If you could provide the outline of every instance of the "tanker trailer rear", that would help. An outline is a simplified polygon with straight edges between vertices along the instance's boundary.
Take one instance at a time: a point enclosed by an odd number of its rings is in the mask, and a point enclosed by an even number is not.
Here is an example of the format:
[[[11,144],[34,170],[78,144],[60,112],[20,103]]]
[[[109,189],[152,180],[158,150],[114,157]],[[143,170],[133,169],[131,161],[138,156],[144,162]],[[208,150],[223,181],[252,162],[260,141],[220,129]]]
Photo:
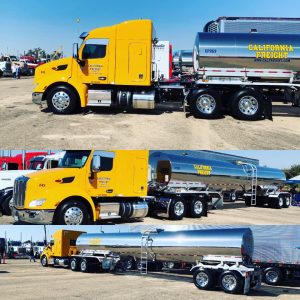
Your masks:
[[[300,53],[300,35],[290,34],[249,34],[227,33],[197,33],[193,51],[194,70],[198,75],[194,86],[189,91],[185,103],[193,114],[199,117],[214,118],[220,115],[222,110],[227,109],[237,118],[247,120],[256,120],[265,117],[271,117],[272,113],[271,104],[273,100],[291,102],[296,106],[300,105],[299,89]]]
[[[149,207],[152,212],[160,216],[179,218],[183,216],[188,212],[192,213],[196,211],[196,205],[200,206],[200,202],[195,205],[193,198],[196,194],[202,195],[206,195],[217,200],[211,205],[215,208],[222,205],[222,196],[220,190],[225,190],[234,188],[241,189],[245,192],[250,189],[245,196],[245,202],[247,206],[255,205],[262,206],[267,203],[269,207],[283,208],[289,207],[291,198],[290,194],[285,192],[280,192],[279,186],[284,185],[286,178],[284,173],[278,169],[263,167],[259,166],[257,161],[245,158],[232,156],[228,159],[220,157],[220,153],[208,153],[201,151],[187,151],[182,154],[176,154],[166,151],[155,151],[151,153],[149,160],[152,170],[151,180],[149,184],[149,194],[155,197],[149,200]],[[272,185],[275,187],[263,192],[261,186]]]
[[[176,232],[154,231],[142,233],[97,233],[93,234],[70,232],[71,238],[67,231],[61,230],[55,233],[54,245],[46,249],[42,255],[41,262],[43,266],[47,266],[50,262],[55,265],[70,266],[73,271],[87,272],[92,269],[105,270],[114,270],[120,265],[120,261],[132,257],[142,265],[141,273],[147,274],[147,265],[148,259],[157,260],[181,260],[197,264],[192,269],[194,273],[194,283],[200,289],[210,289],[218,284],[227,293],[248,293],[251,288],[260,282],[260,271],[252,265],[251,260],[253,252],[253,238],[251,230],[247,228],[234,229],[181,231]],[[61,249],[56,254],[56,244],[61,245],[65,244],[64,256],[60,255]]]

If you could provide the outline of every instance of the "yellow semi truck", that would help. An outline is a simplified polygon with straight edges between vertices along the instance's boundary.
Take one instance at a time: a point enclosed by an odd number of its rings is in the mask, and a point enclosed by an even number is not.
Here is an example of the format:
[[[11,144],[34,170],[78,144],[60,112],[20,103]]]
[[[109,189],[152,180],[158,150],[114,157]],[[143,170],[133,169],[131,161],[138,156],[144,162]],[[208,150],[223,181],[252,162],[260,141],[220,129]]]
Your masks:
[[[207,215],[207,205],[210,199],[208,195],[194,188],[203,186],[195,181],[190,185],[185,181],[173,188],[166,188],[171,178],[170,172],[170,162],[167,158],[158,156],[154,171],[149,164],[149,150],[123,150],[107,151],[87,150],[77,151],[67,150],[59,164],[59,168],[45,170],[15,179],[13,202],[13,215],[16,221],[20,221],[38,224],[65,224],[70,225],[89,224],[98,220],[113,219],[119,219],[142,218],[150,214],[160,213],[165,217],[173,219],[181,219],[185,216],[199,217]]]

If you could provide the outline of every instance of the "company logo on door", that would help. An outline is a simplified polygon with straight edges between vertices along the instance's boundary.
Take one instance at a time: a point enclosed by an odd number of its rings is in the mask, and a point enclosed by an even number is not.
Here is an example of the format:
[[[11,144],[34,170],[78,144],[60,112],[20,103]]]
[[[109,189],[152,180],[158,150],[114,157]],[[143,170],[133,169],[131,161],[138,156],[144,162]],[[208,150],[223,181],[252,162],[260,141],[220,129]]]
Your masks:
[[[89,65],[89,72],[93,74],[95,74],[99,73],[102,67],[102,65],[94,64],[96,65]]]
[[[207,176],[211,175],[212,171],[212,167],[207,165],[199,165],[195,164],[194,167],[194,169],[198,172],[196,173],[203,176]]]

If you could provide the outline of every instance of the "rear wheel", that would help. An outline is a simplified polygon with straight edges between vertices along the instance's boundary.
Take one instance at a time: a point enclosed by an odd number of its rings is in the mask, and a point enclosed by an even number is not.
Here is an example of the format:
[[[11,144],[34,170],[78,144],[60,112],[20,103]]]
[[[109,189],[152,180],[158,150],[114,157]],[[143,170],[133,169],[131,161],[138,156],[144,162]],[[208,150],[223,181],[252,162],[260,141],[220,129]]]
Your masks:
[[[78,97],[74,91],[70,88],[66,86],[58,86],[50,90],[47,94],[47,103],[50,110],[55,114],[70,114],[74,113],[79,106],[79,101]]]
[[[226,271],[222,273],[219,278],[219,285],[224,292],[234,294],[242,292],[243,288],[244,288],[243,279],[241,275],[239,273],[231,271]]]
[[[195,271],[193,275],[193,281],[196,287],[199,289],[207,290],[212,288],[215,286],[216,280],[215,275],[212,270],[199,270],[199,269]]]
[[[70,200],[72,201],[68,201],[59,207],[58,208],[55,214],[55,223],[59,225],[83,225],[90,224],[91,222],[91,216],[89,211],[86,206],[86,205],[79,201],[75,200]]]
[[[284,208],[288,208],[291,204],[291,198],[288,196],[287,195],[284,199],[284,203],[283,206]]]
[[[203,90],[197,93],[191,101],[190,104],[190,110],[192,114],[196,117],[200,118],[211,119],[219,117],[221,110],[221,102],[220,95],[216,91],[209,89],[205,90]]]
[[[247,88],[249,89],[243,89],[235,93],[232,98],[231,105],[231,110],[234,117],[241,120],[257,120],[261,119],[264,111],[264,101],[263,94],[255,90]]]
[[[41,259],[41,264],[43,267],[47,267],[48,265],[48,261],[46,255],[43,255]]]
[[[176,198],[171,200],[171,203],[169,207],[169,216],[171,220],[180,220],[184,217],[186,209],[185,202],[179,197]]]
[[[263,275],[263,280],[266,284],[271,285],[277,285],[282,282],[283,278],[283,275],[280,269],[275,267],[271,267],[264,270]]]
[[[73,271],[78,271],[79,268],[78,264],[78,260],[76,258],[72,258],[70,261],[70,269]]]
[[[251,206],[251,198],[249,197],[245,197],[245,205],[249,207]]]
[[[82,259],[80,262],[80,263],[79,267],[81,272],[87,273],[89,269],[89,268],[88,264],[87,259]]]
[[[275,208],[279,209],[283,208],[284,204],[284,200],[283,196],[279,196],[278,198],[274,198],[273,201],[274,201],[273,206]]]
[[[193,199],[190,205],[189,210],[189,216],[193,218],[199,218],[201,217],[203,213],[205,208],[203,202],[198,198],[194,198],[196,199]]]

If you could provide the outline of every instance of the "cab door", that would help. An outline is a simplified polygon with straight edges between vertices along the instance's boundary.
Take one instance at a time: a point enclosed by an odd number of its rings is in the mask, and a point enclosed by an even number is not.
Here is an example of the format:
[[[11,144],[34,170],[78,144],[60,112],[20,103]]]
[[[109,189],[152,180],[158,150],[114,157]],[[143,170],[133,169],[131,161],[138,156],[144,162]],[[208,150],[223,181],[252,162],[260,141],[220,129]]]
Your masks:
[[[82,75],[81,75],[83,83],[92,84],[107,84],[108,80],[109,52],[109,39],[96,39],[92,38],[84,41],[81,52],[81,58],[82,62],[81,67]]]
[[[109,197],[115,195],[115,186],[114,165],[114,161],[115,155],[113,152],[105,151],[94,151],[93,155],[93,159],[91,165],[91,171],[89,179],[89,190],[91,195],[95,197]],[[93,171],[93,163],[94,157],[98,157],[99,163],[99,168],[97,172]]]

